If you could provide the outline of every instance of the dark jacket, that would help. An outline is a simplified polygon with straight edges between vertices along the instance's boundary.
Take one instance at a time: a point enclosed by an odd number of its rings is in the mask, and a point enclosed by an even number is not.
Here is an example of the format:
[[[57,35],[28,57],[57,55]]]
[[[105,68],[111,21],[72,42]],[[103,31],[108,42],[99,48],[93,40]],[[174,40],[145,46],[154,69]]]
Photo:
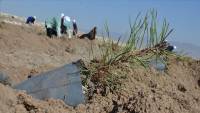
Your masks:
[[[73,35],[76,35],[78,31],[78,28],[76,22],[73,22]]]
[[[31,23],[34,24],[35,20],[35,18],[31,16],[27,18],[26,22],[27,24]]]

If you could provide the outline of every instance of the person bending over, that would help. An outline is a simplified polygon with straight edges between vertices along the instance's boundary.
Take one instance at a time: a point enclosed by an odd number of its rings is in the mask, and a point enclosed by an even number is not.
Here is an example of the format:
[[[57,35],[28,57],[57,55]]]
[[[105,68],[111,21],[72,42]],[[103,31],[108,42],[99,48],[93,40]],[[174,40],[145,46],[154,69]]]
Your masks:
[[[76,36],[78,32],[78,29],[75,19],[73,21],[73,35]]]
[[[60,27],[60,19],[56,17],[52,17],[54,18],[50,18],[46,20],[45,21],[45,25],[47,36],[51,37],[50,38],[54,35],[58,37],[61,37],[61,33],[60,30],[61,32]]]
[[[26,23],[27,24],[34,24],[35,20],[36,20],[36,16],[31,16],[27,18]]]
[[[97,27],[95,26],[89,33],[81,35],[79,38],[82,39],[86,37],[91,40],[94,40],[96,35],[96,31]]]

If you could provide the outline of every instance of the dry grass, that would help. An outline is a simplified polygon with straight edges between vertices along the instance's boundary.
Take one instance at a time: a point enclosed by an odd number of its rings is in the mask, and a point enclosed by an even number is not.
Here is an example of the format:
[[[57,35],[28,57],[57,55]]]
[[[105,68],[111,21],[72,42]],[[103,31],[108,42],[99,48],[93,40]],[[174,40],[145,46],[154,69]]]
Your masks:
[[[108,24],[105,24],[105,31],[107,35],[107,40],[104,36],[104,42],[100,48],[101,56],[99,59],[95,59],[90,62],[87,67],[86,72],[88,73],[82,73],[85,75],[84,82],[85,86],[87,87],[89,81],[93,83],[95,87],[95,89],[101,89],[95,92],[99,93],[105,93],[105,91],[108,87],[110,91],[115,91],[120,88],[122,79],[126,78],[127,71],[124,71],[127,67],[123,64],[142,66],[146,68],[148,67],[148,63],[151,58],[154,57],[166,57],[171,54],[167,51],[165,50],[166,48],[166,44],[165,40],[170,34],[170,33],[174,30],[169,28],[169,22],[168,24],[165,18],[160,29],[159,24],[157,18],[157,12],[154,10],[149,10],[151,11],[147,12],[145,16],[143,17],[139,13],[133,25],[132,25],[130,21],[130,33],[128,41],[123,46],[119,44],[120,39],[116,42],[114,42],[111,38],[109,31]]]

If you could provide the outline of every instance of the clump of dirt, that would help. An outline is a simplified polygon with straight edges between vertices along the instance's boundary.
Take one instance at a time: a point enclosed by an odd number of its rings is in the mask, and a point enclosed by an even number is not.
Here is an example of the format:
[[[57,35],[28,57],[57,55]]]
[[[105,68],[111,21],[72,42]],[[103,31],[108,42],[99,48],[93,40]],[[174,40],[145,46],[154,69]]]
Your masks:
[[[5,113],[81,113],[79,112],[86,113],[140,113],[200,113],[200,61],[189,58],[180,58],[176,56],[171,56],[168,61],[167,70],[164,72],[159,72],[152,68],[148,69],[137,65],[130,65],[126,63],[120,63],[119,66],[123,68],[113,68],[114,71],[123,78],[120,82],[120,89],[115,92],[109,91],[104,95],[100,94],[97,90],[86,104],[81,104],[74,108],[66,105],[62,100],[49,99],[44,101],[35,99],[21,91],[17,91],[8,86],[0,84],[0,112]],[[0,69],[7,73],[14,83],[15,84],[27,79],[29,75],[35,76],[35,74],[43,72],[76,60],[81,58],[85,61],[89,61],[93,55],[99,56],[95,53],[98,48],[98,42],[86,40],[74,39],[60,39],[56,38],[50,39],[42,33],[36,34],[39,32],[44,31],[41,27],[22,24],[18,24],[16,25],[4,22],[0,22]],[[91,48],[95,48],[94,53],[90,53]]]
[[[0,111],[3,113],[62,113],[71,112],[73,113],[73,108],[66,105],[65,105],[63,101],[59,100],[51,99],[44,101],[37,100],[28,95],[24,92],[20,92],[16,91],[13,89],[9,87],[5,86],[1,84],[0,85],[0,90],[2,91],[0,95]]]
[[[200,108],[198,106],[200,105],[199,96],[200,89],[198,86],[198,79],[195,79],[195,77],[200,76],[197,70],[200,66],[199,61],[191,60],[193,59],[181,61],[176,58],[177,57],[173,57],[169,59],[168,70],[165,72],[159,72],[153,69],[145,69],[142,67],[134,66],[136,67],[127,66],[127,64],[119,64],[123,66],[122,67],[126,65],[129,70],[127,75],[127,79],[123,79],[123,84],[118,92],[114,93],[110,93],[105,96],[99,94],[95,95],[91,100],[91,104],[88,106],[94,106],[93,110],[95,111],[95,105],[100,107],[97,108],[105,110],[98,112],[102,112],[104,111],[112,113],[120,112],[143,113],[161,113],[165,112],[174,113],[178,113],[182,112],[187,113],[196,113],[200,112]],[[195,67],[191,67],[192,64]]]

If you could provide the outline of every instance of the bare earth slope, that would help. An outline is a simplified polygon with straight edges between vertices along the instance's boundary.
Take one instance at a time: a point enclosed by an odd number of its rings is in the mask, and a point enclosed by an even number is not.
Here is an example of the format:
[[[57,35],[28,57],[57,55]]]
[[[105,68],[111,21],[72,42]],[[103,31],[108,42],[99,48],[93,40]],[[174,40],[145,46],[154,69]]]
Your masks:
[[[23,80],[27,77],[30,72],[42,72],[43,70],[47,70],[51,68],[61,66],[65,64],[76,60],[81,58],[88,59],[90,58],[90,53],[88,52],[90,49],[90,44],[96,42],[92,42],[88,40],[84,40],[74,39],[72,40],[64,38],[60,39],[59,38],[55,38],[51,39],[46,36],[44,31],[41,27],[26,25],[15,25],[3,22],[1,23],[0,24],[0,68],[7,72],[9,74],[7,75],[12,75],[12,79],[17,83],[22,80]]]
[[[100,94],[95,94],[93,98],[89,102],[84,105],[80,105],[75,108],[69,107],[59,100],[51,99],[44,101],[37,100],[28,95],[24,92],[20,92],[13,89],[11,87],[0,84],[0,113],[74,113],[87,113],[114,113],[118,112],[123,113],[200,113],[200,61],[189,59],[180,60],[175,57],[171,57],[168,64],[168,70],[164,73],[160,73],[153,69],[145,69],[142,67],[132,67],[126,64],[120,64],[124,68],[127,74],[127,79],[124,79],[122,89],[118,92],[114,93],[109,93],[105,96],[101,96]],[[16,25],[4,22],[0,22],[0,70],[9,75],[14,84],[18,83],[26,79],[28,75],[43,72],[76,60],[81,58],[87,61],[90,57],[91,43],[95,46],[97,42],[91,42],[88,40],[70,39],[56,39],[58,38],[50,39],[44,35],[44,30],[38,26],[31,26],[23,24],[21,25]]]

